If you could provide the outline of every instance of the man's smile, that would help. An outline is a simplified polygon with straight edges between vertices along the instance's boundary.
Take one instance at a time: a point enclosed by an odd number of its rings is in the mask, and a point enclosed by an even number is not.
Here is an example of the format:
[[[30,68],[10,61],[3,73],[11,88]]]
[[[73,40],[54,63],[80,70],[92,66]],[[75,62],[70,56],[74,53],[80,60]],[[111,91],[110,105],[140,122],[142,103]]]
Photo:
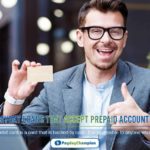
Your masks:
[[[108,60],[112,59],[112,58],[114,55],[115,50],[113,49],[108,48],[110,49],[105,49],[101,48],[103,49],[96,49],[96,51],[98,55],[98,57],[100,57],[102,59],[110,59]]]

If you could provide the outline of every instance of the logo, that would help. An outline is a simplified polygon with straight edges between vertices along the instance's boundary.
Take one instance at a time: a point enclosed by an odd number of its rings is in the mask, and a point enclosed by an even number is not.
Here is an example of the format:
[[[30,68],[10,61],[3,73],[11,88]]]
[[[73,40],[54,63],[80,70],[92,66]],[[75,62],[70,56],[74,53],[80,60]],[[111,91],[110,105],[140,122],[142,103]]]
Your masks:
[[[55,145],[58,145],[56,146],[61,145],[61,141],[60,140],[56,140],[55,143]]]
[[[97,139],[90,139],[86,138],[88,139],[84,138],[86,139],[82,138],[71,138],[69,139],[52,139],[51,142],[51,146],[54,148],[97,148],[99,145],[99,140]]]

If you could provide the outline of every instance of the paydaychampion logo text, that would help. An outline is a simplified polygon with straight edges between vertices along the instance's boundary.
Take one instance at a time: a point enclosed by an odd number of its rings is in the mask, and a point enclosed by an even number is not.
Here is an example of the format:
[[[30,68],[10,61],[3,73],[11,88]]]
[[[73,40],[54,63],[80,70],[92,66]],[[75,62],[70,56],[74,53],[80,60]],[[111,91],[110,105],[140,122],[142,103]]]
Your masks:
[[[54,148],[95,148],[99,147],[99,140],[97,139],[88,139],[84,138],[86,139],[80,138],[71,138],[69,139],[52,139],[51,142],[51,146]]]

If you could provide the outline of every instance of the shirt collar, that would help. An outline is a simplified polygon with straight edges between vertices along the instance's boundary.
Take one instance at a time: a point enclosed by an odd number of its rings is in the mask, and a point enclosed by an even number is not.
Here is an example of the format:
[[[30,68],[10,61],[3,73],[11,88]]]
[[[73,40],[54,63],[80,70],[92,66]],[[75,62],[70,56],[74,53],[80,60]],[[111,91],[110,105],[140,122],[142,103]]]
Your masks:
[[[87,85],[88,84],[90,87],[97,88],[95,89],[102,91],[100,90],[104,90],[114,85],[115,77],[116,79],[116,74],[114,74],[112,78],[109,80],[103,83],[99,83],[98,85],[95,85],[89,82],[87,78],[86,72],[84,70],[84,75],[85,79],[84,83],[85,81]]]

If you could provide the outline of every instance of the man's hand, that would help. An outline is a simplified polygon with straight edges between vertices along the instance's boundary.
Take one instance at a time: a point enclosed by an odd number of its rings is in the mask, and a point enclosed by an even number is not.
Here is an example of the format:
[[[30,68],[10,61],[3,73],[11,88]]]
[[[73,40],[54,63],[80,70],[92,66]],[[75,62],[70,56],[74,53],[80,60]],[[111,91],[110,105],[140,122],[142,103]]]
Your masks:
[[[27,82],[27,67],[32,66],[32,67],[41,66],[41,64],[40,63],[32,62],[27,61],[27,60],[23,62],[23,65],[22,63],[20,70],[19,68],[20,62],[18,60],[14,60],[12,63],[12,71],[8,85],[8,87],[7,91],[10,96],[16,99],[24,99],[28,97],[34,90],[36,85],[38,84],[36,83],[31,83]]]
[[[148,116],[148,114],[142,111],[140,107],[137,104],[133,98],[130,94],[125,83],[123,83],[121,87],[121,92],[124,100],[123,102],[119,102],[111,105],[112,106],[109,106],[108,110],[109,116],[117,116],[117,118],[119,118],[121,117],[119,116]],[[113,124],[112,123],[112,128],[115,130],[120,131],[135,130],[140,131],[138,130],[143,130],[142,126],[147,124],[139,123],[128,123],[130,122],[125,123],[121,123],[117,120],[117,122]]]
[[[9,80],[7,92],[8,92],[8,95],[15,99],[26,99],[34,90],[37,84],[38,83],[31,83],[27,82],[27,67],[32,66],[32,67],[41,66],[41,64],[39,63],[34,62],[24,61],[20,68],[19,70],[19,68],[20,62],[18,60],[14,60],[12,63],[12,72]],[[10,116],[18,114],[22,108],[22,105],[14,105],[10,103],[6,100],[4,104],[3,113],[4,116]]]

